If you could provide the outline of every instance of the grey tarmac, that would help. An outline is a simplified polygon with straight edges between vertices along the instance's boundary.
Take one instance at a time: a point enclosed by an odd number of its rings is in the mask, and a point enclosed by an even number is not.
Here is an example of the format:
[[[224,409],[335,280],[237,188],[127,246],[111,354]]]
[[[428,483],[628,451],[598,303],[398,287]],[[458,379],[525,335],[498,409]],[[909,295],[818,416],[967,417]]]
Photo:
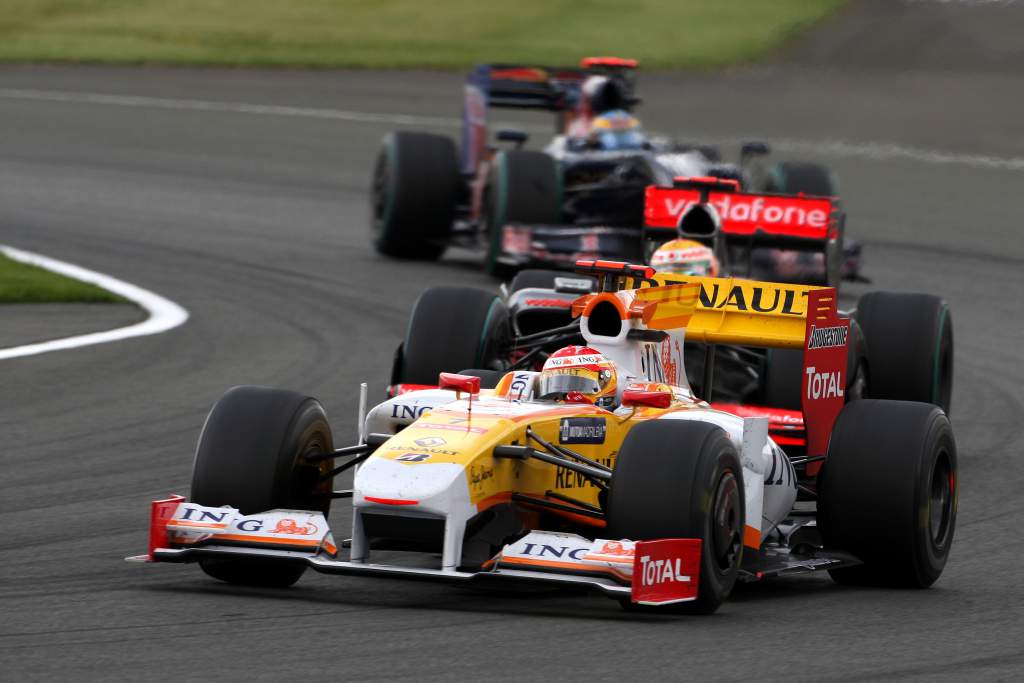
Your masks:
[[[954,549],[943,577],[928,591],[851,589],[814,575],[745,588],[710,619],[626,614],[605,598],[563,593],[482,593],[443,585],[307,575],[293,590],[243,589],[215,582],[194,568],[128,565],[121,558],[144,551],[147,501],[171,492],[187,493],[192,454],[206,411],[228,386],[252,383],[304,390],[324,401],[339,445],[354,441],[358,382],[379,398],[416,294],[431,285],[458,283],[493,288],[474,255],[455,251],[439,263],[395,263],[376,256],[369,246],[367,192],[376,145],[392,123],[0,96],[0,241],[121,277],[176,301],[193,314],[188,323],[163,335],[0,362],[0,669],[3,680],[136,679],[145,676],[184,680],[682,680],[758,678],[769,680],[945,680],[1018,678],[1024,666],[1024,572],[1021,568],[1024,413],[1024,239],[1024,172],[969,163],[970,157],[1024,158],[1021,70],[934,66],[916,60],[911,68],[805,61],[799,55],[765,66],[711,74],[646,74],[642,81],[650,126],[724,141],[756,136],[802,142],[801,155],[830,163],[841,176],[852,236],[864,241],[872,284],[847,286],[845,302],[872,288],[934,292],[950,301],[955,322],[957,364],[952,416],[960,449],[960,513]],[[453,74],[256,71],[38,66],[0,68],[0,89],[70,92],[416,115],[445,120],[459,116],[460,78]],[[954,161],[850,154],[866,142],[947,152]],[[331,520],[342,531],[350,517],[340,504]]]

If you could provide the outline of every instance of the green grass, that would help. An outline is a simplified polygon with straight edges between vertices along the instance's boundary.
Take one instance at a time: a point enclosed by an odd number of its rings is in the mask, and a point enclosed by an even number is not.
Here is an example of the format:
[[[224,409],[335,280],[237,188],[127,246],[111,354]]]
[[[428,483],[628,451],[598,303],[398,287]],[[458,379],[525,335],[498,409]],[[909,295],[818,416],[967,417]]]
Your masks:
[[[13,261],[0,253],[0,304],[21,303],[58,303],[63,302],[86,303],[121,302],[126,300],[97,286],[59,275],[41,268]]]
[[[148,63],[203,65],[462,69],[475,62],[504,61],[569,65],[592,53],[639,58],[644,68],[710,67],[749,62],[763,56],[843,4],[846,0],[537,0],[474,1],[470,0],[0,0],[0,61]]]

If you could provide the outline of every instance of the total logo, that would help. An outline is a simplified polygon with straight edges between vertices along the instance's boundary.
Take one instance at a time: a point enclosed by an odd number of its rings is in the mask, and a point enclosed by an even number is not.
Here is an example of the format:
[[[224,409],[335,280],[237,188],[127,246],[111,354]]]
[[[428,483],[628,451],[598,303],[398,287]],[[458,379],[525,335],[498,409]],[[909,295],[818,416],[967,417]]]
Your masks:
[[[650,556],[644,555],[639,558],[641,568],[640,575],[642,587],[650,587],[672,582],[687,583],[692,582],[692,577],[682,572],[682,559],[674,558],[651,560]]]
[[[808,366],[805,371],[807,375],[807,393],[806,397],[813,400],[837,397],[844,397],[841,372],[837,371],[833,372],[817,372],[815,366]]]

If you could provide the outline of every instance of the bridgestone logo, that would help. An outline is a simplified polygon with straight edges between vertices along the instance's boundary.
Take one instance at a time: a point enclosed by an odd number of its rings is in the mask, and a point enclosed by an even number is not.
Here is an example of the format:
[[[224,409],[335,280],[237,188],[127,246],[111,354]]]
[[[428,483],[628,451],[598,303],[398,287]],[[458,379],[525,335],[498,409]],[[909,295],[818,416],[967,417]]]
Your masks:
[[[845,346],[847,342],[848,326],[842,326],[823,328],[818,328],[812,326],[807,348],[810,350],[816,349]]]

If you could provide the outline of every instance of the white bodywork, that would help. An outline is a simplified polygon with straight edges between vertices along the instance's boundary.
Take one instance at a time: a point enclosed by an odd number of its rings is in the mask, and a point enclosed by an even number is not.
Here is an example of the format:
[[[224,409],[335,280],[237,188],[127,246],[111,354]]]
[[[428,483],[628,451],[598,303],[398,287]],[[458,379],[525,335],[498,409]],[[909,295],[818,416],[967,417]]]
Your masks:
[[[592,333],[585,314],[581,321],[581,330],[586,342],[616,364],[620,391],[632,381],[670,384],[677,400],[692,407],[670,412],[657,419],[705,421],[720,427],[730,438],[739,455],[742,464],[746,506],[745,544],[760,544],[772,530],[790,514],[797,495],[796,474],[786,454],[768,436],[767,418],[744,418],[714,409],[694,396],[686,381],[682,350],[686,329],[670,329],[668,338],[659,344],[628,339],[630,329],[644,329],[640,319],[624,320],[620,334],[613,338]],[[353,490],[353,519],[352,562],[368,561],[369,551],[362,525],[361,512],[371,509],[376,514],[441,518],[446,520],[441,570],[454,572],[459,564],[465,525],[478,511],[469,501],[465,469],[460,465],[435,464],[411,469],[391,460],[370,458],[356,473]],[[423,390],[400,395],[374,407],[366,417],[364,433],[393,434],[436,407],[456,402],[455,393],[445,390]],[[519,372],[525,391],[521,390],[516,400],[481,400],[474,402],[474,411],[521,415],[550,409],[551,403],[531,401],[535,373]],[[401,508],[376,504],[366,497],[416,500],[418,505]],[[628,306],[634,293],[627,290],[617,294]],[[663,358],[675,369],[666,376]],[[630,409],[619,408],[617,412],[626,415]]]

